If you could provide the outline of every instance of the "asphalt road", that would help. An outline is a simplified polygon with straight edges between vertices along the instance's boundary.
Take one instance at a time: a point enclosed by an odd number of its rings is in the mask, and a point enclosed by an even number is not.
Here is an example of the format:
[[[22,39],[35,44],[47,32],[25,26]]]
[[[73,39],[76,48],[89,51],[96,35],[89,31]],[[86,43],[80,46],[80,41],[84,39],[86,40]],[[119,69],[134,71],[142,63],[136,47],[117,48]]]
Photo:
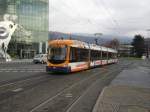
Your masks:
[[[41,64],[25,63],[2,63],[4,64],[0,64],[0,83],[8,81],[12,80],[11,81],[24,78],[35,76],[42,75],[40,74],[45,73],[45,67],[46,65]]]
[[[96,102],[97,98],[104,87],[108,85],[123,69],[128,69],[131,65],[135,63],[135,61],[131,61],[122,60],[118,64],[114,64],[97,68],[76,73],[68,74],[49,74],[45,72],[45,65],[39,64],[37,65],[29,63],[13,64],[1,64],[0,67],[0,112],[91,112]]]

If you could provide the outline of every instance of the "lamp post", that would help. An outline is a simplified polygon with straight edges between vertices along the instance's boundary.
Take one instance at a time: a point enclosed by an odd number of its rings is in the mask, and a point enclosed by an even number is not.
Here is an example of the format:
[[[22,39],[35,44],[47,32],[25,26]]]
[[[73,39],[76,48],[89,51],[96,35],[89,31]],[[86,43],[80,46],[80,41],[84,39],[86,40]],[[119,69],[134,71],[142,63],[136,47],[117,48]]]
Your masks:
[[[149,41],[148,39],[146,44],[147,52],[147,58],[149,58]],[[150,29],[145,30],[147,31],[147,36],[149,39],[149,35]]]
[[[94,34],[96,38],[97,37],[103,36],[102,35],[104,34],[100,33],[96,33]],[[102,47],[100,47],[101,51],[100,58],[102,59],[102,54],[103,56],[102,51]],[[98,40],[99,39],[95,38],[95,42],[97,46],[98,44]],[[101,62],[102,65],[102,60]]]
[[[95,37],[99,37],[103,35],[102,33],[95,33],[94,35]],[[98,38],[93,39],[95,40],[95,44],[98,45]]]

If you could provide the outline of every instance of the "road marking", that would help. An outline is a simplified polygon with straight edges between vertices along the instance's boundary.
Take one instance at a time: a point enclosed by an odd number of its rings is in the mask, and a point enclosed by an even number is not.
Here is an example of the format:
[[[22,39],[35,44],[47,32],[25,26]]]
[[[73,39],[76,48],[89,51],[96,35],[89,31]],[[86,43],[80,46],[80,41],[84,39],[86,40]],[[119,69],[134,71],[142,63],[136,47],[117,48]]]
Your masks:
[[[8,70],[6,69],[0,69],[1,70]]]
[[[14,90],[11,91],[15,92],[19,92],[23,90],[23,88],[18,88]]]
[[[33,72],[46,72],[44,71],[30,71]]]
[[[13,70],[11,71],[0,71],[1,72],[11,73],[14,72],[14,73],[18,72],[19,74],[19,72],[23,73],[26,72],[31,73],[36,72],[34,73],[38,72],[42,72],[45,73],[46,71],[45,70],[33,71],[21,71],[17,70],[19,71],[14,70],[16,71]]]
[[[19,72],[17,71],[11,71],[14,72]]]
[[[6,70],[15,70],[13,68],[9,68]]]
[[[18,83],[25,82],[26,81],[33,80],[34,76],[33,78],[29,78],[24,80],[21,80],[16,82],[5,84],[0,86],[0,88],[3,87],[4,87],[17,84]],[[40,77],[35,77],[35,79],[39,79],[43,77],[44,76],[38,76]]]
[[[64,96],[67,98],[72,98],[74,96],[70,93],[68,93]]]
[[[20,73],[26,72],[30,72],[28,73],[33,72],[46,72],[46,70],[44,69],[38,68],[40,69],[36,68],[32,68],[34,69],[28,68],[9,68],[5,69],[7,68],[2,68],[1,70],[0,68],[0,72],[8,72],[6,73],[15,72],[22,72]]]

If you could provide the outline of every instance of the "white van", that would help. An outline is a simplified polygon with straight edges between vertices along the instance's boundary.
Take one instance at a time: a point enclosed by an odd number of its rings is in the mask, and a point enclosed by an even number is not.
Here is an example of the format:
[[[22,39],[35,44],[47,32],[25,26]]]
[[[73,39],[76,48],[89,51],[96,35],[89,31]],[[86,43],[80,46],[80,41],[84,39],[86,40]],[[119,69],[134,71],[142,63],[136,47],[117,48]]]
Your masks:
[[[34,64],[39,63],[43,63],[41,64],[47,63],[47,54],[37,54],[33,59],[33,63],[36,63]]]

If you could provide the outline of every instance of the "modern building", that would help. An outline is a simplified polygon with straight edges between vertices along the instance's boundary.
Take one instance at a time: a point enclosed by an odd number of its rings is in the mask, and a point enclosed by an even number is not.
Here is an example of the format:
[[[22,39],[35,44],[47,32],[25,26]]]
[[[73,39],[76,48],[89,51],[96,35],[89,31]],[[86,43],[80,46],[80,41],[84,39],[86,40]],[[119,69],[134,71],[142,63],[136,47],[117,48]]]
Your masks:
[[[119,47],[119,48],[118,52],[120,56],[131,56],[133,46],[129,44],[121,44]]]
[[[49,17],[48,9],[49,5],[48,1],[50,0],[0,0],[0,21],[3,21],[3,16],[6,14],[13,16],[11,17],[16,17],[14,21],[18,24],[18,28],[17,29],[13,35],[8,49],[9,54],[13,57],[20,58],[31,58],[37,53],[46,53],[48,36],[48,15]]]

